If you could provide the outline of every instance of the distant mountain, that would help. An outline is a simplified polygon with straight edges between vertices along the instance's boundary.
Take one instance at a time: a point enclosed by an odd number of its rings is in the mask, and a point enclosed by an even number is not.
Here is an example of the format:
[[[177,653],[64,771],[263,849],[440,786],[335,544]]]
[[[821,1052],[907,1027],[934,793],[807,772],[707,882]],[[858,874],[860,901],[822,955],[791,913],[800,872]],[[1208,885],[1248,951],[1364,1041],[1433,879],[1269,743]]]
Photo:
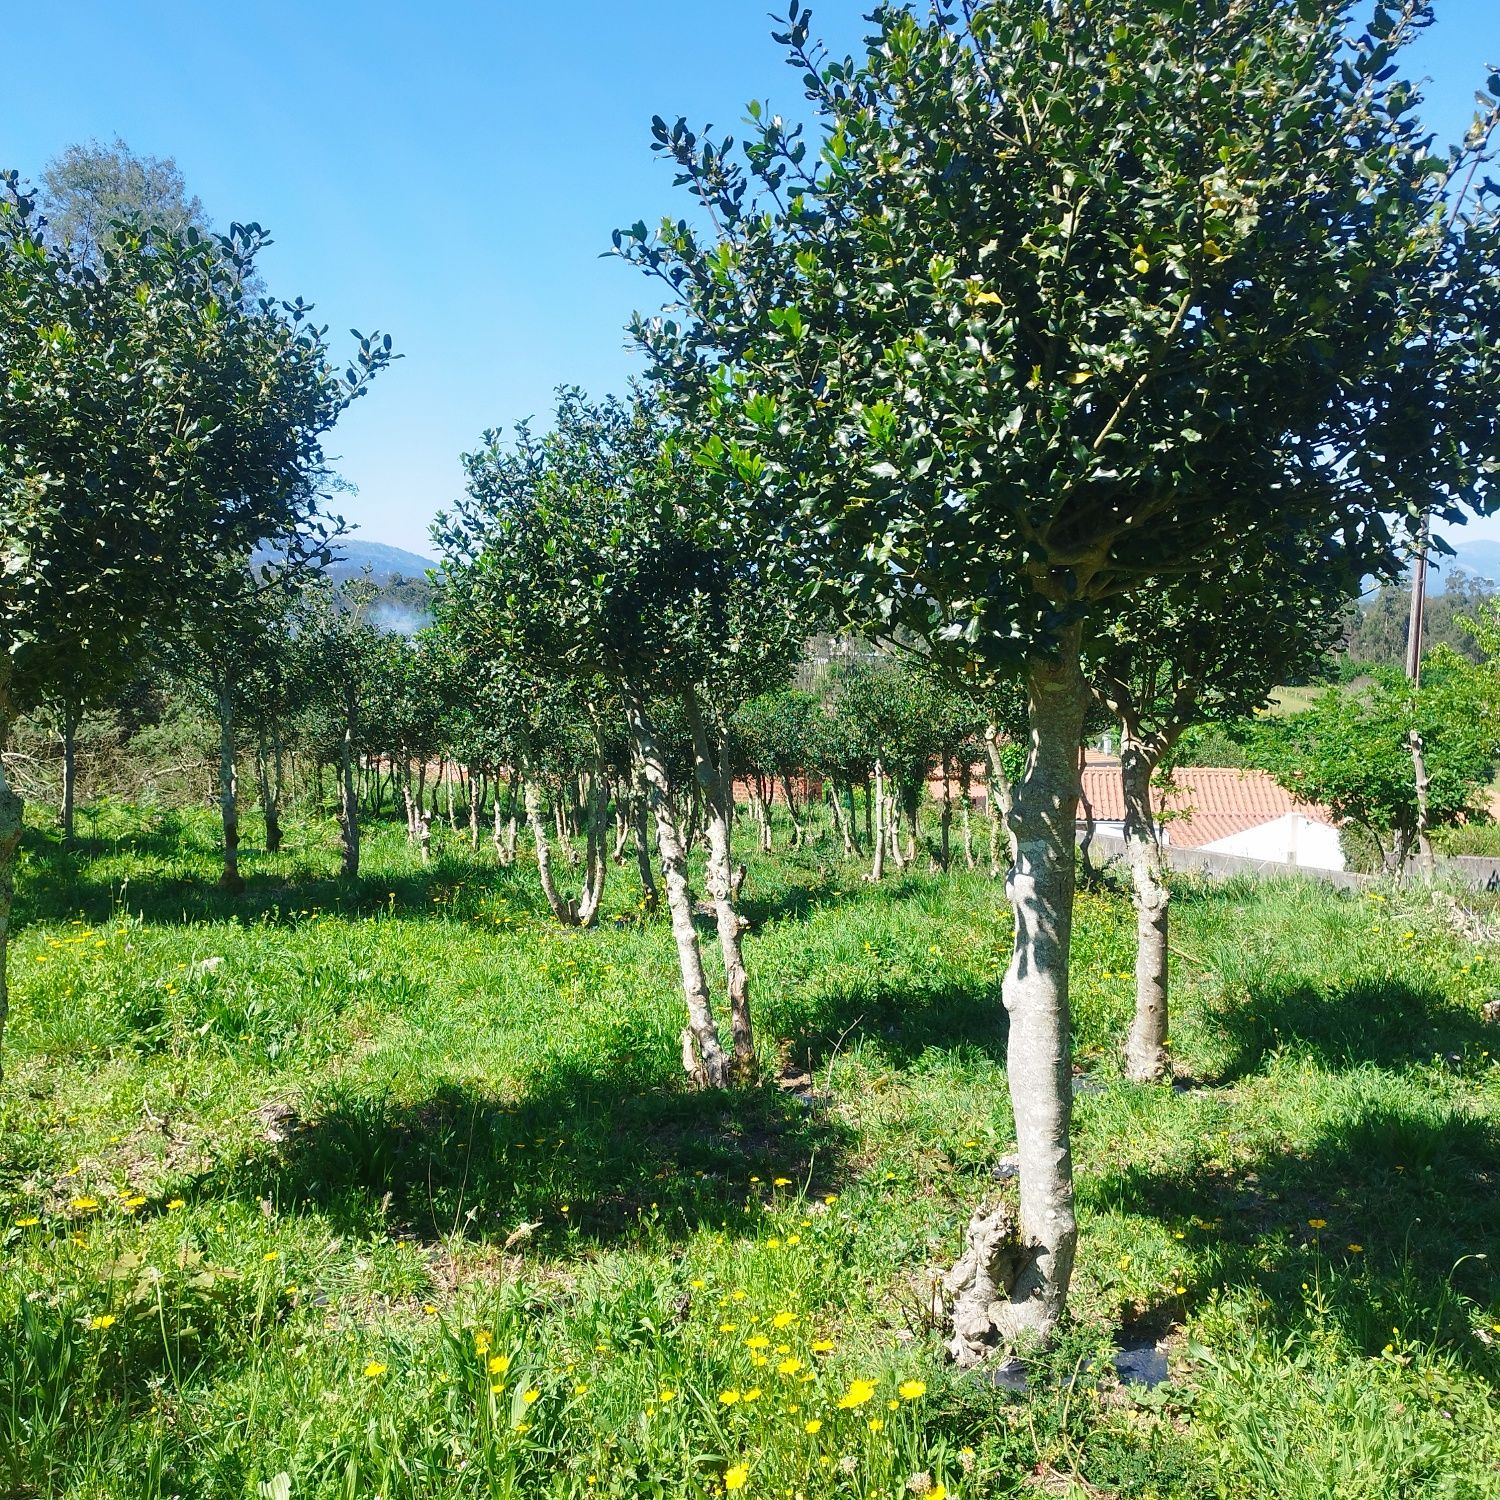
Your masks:
[[[1445,538],[1457,554],[1452,557],[1432,555],[1429,571],[1429,590],[1433,593],[1443,593],[1447,576],[1457,570],[1467,571],[1500,587],[1500,541],[1467,538],[1460,531]]]
[[[398,576],[414,579],[423,579],[427,571],[437,566],[432,560],[393,546],[356,537],[339,539],[333,546],[334,559],[326,571],[328,576],[336,582],[359,576],[368,568],[376,582]]]

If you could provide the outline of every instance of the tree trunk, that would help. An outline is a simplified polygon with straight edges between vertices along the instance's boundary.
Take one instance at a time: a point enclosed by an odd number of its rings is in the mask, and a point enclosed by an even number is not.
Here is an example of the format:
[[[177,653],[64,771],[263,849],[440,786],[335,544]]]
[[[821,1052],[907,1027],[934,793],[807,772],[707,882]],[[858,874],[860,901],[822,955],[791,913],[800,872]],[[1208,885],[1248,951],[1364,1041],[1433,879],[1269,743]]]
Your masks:
[[[627,719],[643,774],[650,806],[655,817],[663,877],[688,1014],[688,1024],[682,1035],[683,1063],[690,1079],[700,1087],[724,1087],[729,1080],[729,1060],[723,1050],[713,1016],[692,909],[685,853],[677,827],[666,767],[640,694],[627,691],[624,695]]]
[[[479,773],[478,777],[471,771],[468,786],[469,795],[467,811],[471,854],[477,855],[480,843],[480,820],[482,812],[482,804],[487,785],[487,773]]]
[[[781,779],[793,832],[792,849],[801,849],[804,839],[804,827],[798,813],[791,776],[784,773]]]
[[[232,702],[227,692],[220,692],[217,702],[219,725],[219,797],[223,835],[223,870],[219,883],[224,890],[237,894],[244,890],[244,882],[239,873],[238,862],[239,839],[235,734],[235,720]]]
[[[586,848],[584,863],[584,885],[577,907],[580,927],[591,928],[596,923],[605,885],[608,862],[606,854],[608,818],[609,786],[602,753],[597,756],[595,771],[589,779],[587,795],[581,808],[585,818]]]
[[[540,795],[534,779],[527,775],[523,794],[527,821],[532,833],[539,877],[544,896],[555,917],[565,926],[579,926],[578,903],[563,898],[558,891],[552,871],[551,850],[545,818],[542,811]]]
[[[873,773],[873,859],[869,879],[873,882],[878,882],[883,878],[886,844],[885,817],[885,781],[882,761],[877,759]],[[868,825],[872,798],[871,793],[867,790],[866,810]]]
[[[1137,923],[1135,1011],[1124,1049],[1126,1075],[1135,1082],[1155,1082],[1171,1076],[1168,1050],[1168,953],[1169,891],[1156,823],[1150,805],[1150,782],[1161,752],[1141,741],[1131,726],[1122,726],[1121,771],[1124,799],[1124,839]]]
[[[1417,816],[1415,831],[1419,871],[1424,884],[1433,885],[1435,878],[1435,860],[1429,836],[1429,776],[1426,766],[1422,736],[1414,725],[1409,732],[1409,745],[1413,766]]]
[[[940,867],[946,873],[950,867],[950,844],[953,807],[951,786],[952,774],[951,757],[945,753],[941,758],[940,764],[943,781],[940,827]]]
[[[631,806],[638,874],[642,885],[644,909],[653,913],[660,905],[660,893],[655,879],[649,842],[648,816],[648,791],[643,770],[637,759],[633,771],[634,785],[632,789]]]
[[[0,759],[0,1048],[3,1048],[5,1026],[8,1014],[7,953],[9,926],[14,887],[14,875],[23,824],[23,806],[21,798],[13,791],[5,777],[3,759]],[[8,744],[11,722],[7,719],[0,719],[0,752]],[[0,703],[4,702],[6,683],[0,678]],[[3,1052],[0,1052],[0,1078],[3,1078]]]
[[[71,702],[65,701],[63,708],[62,733],[62,799],[60,822],[64,846],[72,846],[75,836],[76,750],[77,728],[77,713]]]
[[[1001,832],[1003,828],[1009,847],[1010,863],[1014,863],[1016,856],[1015,842],[1010,822],[1014,791],[1006,774],[1000,748],[999,728],[993,724],[986,727],[985,741],[989,767],[990,872],[993,879],[1001,876],[1000,857]]]
[[[351,699],[345,704],[345,726],[340,751],[341,804],[340,808],[341,860],[342,875],[347,879],[356,879],[359,873],[360,850],[359,803],[355,779],[356,707]]]
[[[971,816],[972,790],[972,767],[969,763],[969,756],[967,752],[962,756],[959,771],[960,815],[961,838],[967,868],[973,870],[977,863],[974,846]]]
[[[831,813],[835,828],[841,839],[844,857],[848,859],[853,858],[856,852],[852,838],[850,824],[851,816],[843,801],[843,789],[836,779],[829,779],[829,796]]]
[[[955,1295],[953,1353],[962,1363],[978,1359],[993,1342],[1051,1335],[1063,1310],[1076,1250],[1070,1135],[1071,1089],[1068,967],[1075,879],[1074,836],[1078,783],[1076,754],[1089,695],[1079,664],[1081,626],[1066,627],[1056,657],[1032,657],[1028,672],[1030,746],[1025,771],[1015,790],[1010,818],[1015,857],[1006,885],[1014,922],[1014,947],[1001,992],[1009,1017],[1007,1070],[1015,1120],[1019,1169],[1019,1221],[1008,1228],[1009,1205],[976,1214],[969,1231],[970,1250],[949,1275],[948,1289]],[[975,1250],[982,1245],[982,1265],[975,1267]]]
[[[734,1074],[738,1081],[749,1082],[755,1076],[756,1066],[749,1001],[749,980],[741,949],[741,936],[749,924],[734,910],[734,877],[729,806],[732,801],[732,787],[714,759],[713,748],[695,696],[690,690],[684,697],[684,707],[693,742],[695,771],[705,805],[707,842],[706,885],[715,912],[719,944],[726,974],[726,989],[733,1038]]]
[[[1083,789],[1083,773],[1087,763],[1087,743],[1080,743],[1079,750],[1080,804],[1083,814],[1084,824],[1083,835],[1078,845],[1081,862],[1085,877],[1092,882],[1097,875],[1091,859],[1092,845],[1097,830],[1091,803]],[[1149,803],[1147,810],[1149,822]]]

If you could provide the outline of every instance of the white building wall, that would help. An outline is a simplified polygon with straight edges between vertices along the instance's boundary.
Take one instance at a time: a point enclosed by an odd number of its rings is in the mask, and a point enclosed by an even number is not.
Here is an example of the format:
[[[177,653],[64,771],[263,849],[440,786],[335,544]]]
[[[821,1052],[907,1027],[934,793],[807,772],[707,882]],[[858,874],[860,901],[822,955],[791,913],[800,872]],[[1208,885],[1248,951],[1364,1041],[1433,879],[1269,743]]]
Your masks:
[[[1298,813],[1288,813],[1279,818],[1221,840],[1202,846],[1205,850],[1319,869],[1343,871],[1345,864],[1337,829],[1323,823],[1313,821]]]

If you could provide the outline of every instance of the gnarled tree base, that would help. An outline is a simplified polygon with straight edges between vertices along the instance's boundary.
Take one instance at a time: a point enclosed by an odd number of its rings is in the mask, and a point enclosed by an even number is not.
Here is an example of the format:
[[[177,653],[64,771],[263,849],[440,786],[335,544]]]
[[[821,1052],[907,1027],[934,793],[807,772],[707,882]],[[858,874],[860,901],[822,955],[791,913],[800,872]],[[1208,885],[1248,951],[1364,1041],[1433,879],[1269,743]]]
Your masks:
[[[1022,1243],[1017,1213],[1009,1201],[1001,1200],[983,1203],[972,1215],[965,1236],[965,1251],[943,1279],[943,1293],[951,1305],[952,1336],[945,1347],[957,1365],[966,1368],[979,1364],[997,1350],[1044,1339],[1053,1324],[1041,1300],[1029,1294],[1033,1277],[1028,1273],[1036,1258],[1036,1250]]]

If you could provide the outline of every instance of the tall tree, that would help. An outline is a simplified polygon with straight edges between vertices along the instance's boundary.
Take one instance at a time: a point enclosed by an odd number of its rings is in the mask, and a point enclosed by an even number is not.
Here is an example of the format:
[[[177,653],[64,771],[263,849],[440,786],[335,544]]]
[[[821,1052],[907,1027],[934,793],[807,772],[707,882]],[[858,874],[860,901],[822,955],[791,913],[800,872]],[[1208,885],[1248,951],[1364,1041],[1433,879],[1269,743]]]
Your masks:
[[[709,229],[682,221],[618,232],[616,246],[668,288],[668,311],[636,324],[660,378],[704,432],[703,458],[739,483],[746,525],[785,538],[778,560],[852,622],[902,627],[939,657],[980,677],[1026,674],[1030,750],[1010,808],[1014,950],[1003,986],[1020,1174],[1019,1220],[1005,1204],[976,1216],[953,1282],[956,1355],[973,1359],[994,1340],[1049,1334],[1062,1312],[1076,1248],[1071,1159],[1068,971],[1078,750],[1089,694],[1080,659],[1083,631],[1162,575],[1211,581],[1226,561],[1291,536],[1302,547],[1328,541],[1349,579],[1393,569],[1393,544],[1425,508],[1450,518],[1486,479],[1498,449],[1500,246],[1491,187],[1476,174],[1496,122],[1492,111],[1456,150],[1438,157],[1413,117],[1420,95],[1399,73],[1400,54],[1431,13],[1416,0],[1353,27],[1344,9],[1302,0],[937,0],[926,22],[898,4],[876,6],[865,59],[830,59],[811,42],[809,14],[794,0],[779,39],[805,82],[816,138],[755,103],[746,151],[658,119],[653,140],[708,212]]]
[[[0,579],[0,745],[8,738],[16,716],[65,685],[111,679],[150,630],[168,630],[219,585],[224,562],[269,539],[293,557],[319,552],[327,529],[310,476],[322,469],[322,437],[389,358],[389,341],[364,338],[347,370],[332,366],[323,331],[309,323],[304,303],[276,307],[250,298],[245,287],[266,236],[258,226],[234,226],[224,238],[133,229],[103,247],[98,267],[85,266],[48,238],[16,173],[0,177]],[[4,1016],[3,957],[22,808],[0,773],[0,1026]]]

